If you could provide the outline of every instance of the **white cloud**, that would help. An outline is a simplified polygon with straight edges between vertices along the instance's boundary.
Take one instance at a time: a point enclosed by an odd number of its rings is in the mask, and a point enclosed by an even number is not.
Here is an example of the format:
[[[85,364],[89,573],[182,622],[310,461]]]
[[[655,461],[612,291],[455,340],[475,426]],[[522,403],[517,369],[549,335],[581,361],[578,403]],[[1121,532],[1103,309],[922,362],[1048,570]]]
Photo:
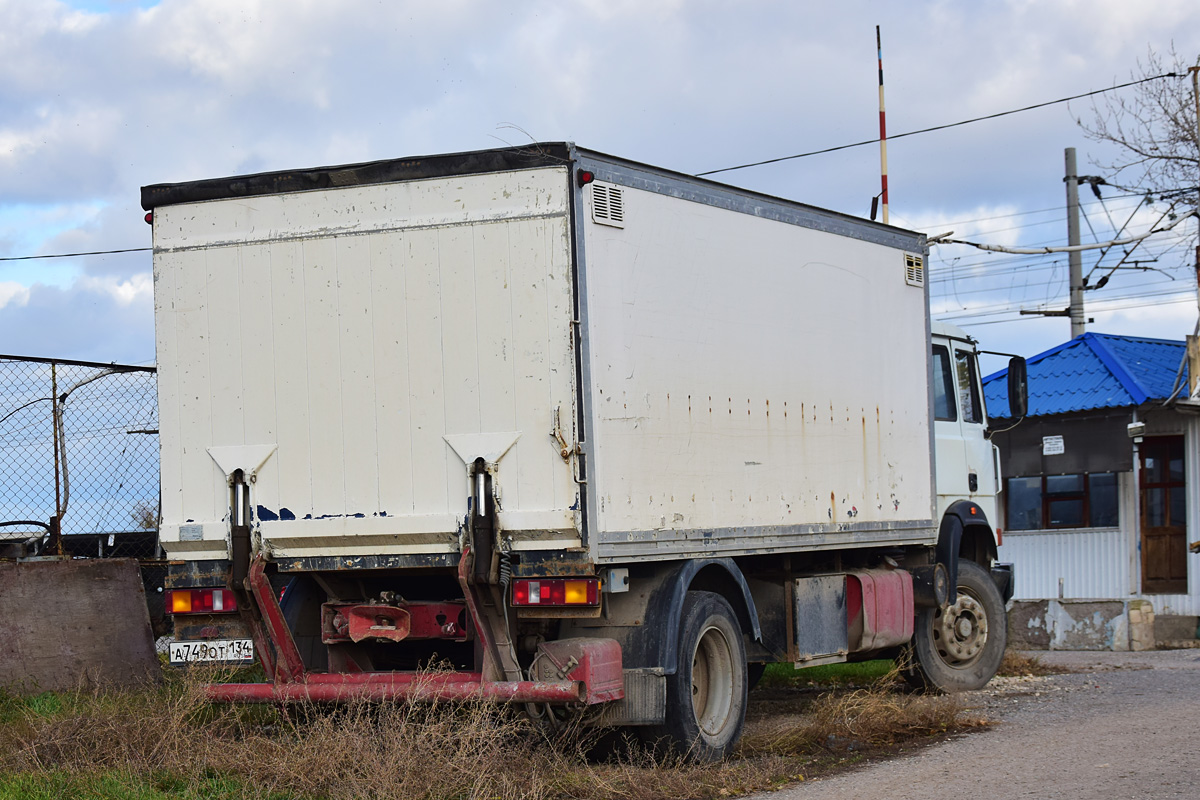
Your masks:
[[[77,283],[78,289],[98,294],[106,294],[119,306],[128,307],[137,302],[153,303],[153,282],[151,273],[141,273],[124,280],[108,276],[96,277],[86,276]]]
[[[13,301],[0,307],[0,338],[9,354],[138,364],[152,361],[154,356],[152,295],[142,280],[118,281],[98,281],[84,278],[68,289],[38,285],[19,289]]]
[[[28,301],[29,295],[29,291],[28,287],[20,283],[10,281],[0,282],[0,309],[2,309],[10,303],[14,303],[18,305],[25,305]]]

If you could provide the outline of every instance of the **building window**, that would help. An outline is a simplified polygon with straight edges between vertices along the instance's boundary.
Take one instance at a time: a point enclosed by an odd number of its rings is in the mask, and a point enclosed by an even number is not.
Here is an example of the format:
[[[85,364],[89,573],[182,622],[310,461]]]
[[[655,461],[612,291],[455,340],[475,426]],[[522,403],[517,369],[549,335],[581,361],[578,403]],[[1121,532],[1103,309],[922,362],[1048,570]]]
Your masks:
[[[1009,531],[1049,529],[1114,527],[1118,525],[1118,500],[1117,475],[1113,473],[1078,474],[1037,477],[1018,477],[1006,479],[1006,523]]]

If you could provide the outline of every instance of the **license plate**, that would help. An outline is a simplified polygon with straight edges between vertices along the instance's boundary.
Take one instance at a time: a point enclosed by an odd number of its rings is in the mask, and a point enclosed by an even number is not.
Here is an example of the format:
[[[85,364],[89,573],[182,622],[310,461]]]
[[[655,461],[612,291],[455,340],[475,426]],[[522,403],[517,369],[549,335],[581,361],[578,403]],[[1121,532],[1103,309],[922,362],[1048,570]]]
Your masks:
[[[169,643],[169,661],[173,664],[204,662],[251,662],[254,656],[252,639],[240,639],[238,640],[214,640],[181,642],[173,641]]]

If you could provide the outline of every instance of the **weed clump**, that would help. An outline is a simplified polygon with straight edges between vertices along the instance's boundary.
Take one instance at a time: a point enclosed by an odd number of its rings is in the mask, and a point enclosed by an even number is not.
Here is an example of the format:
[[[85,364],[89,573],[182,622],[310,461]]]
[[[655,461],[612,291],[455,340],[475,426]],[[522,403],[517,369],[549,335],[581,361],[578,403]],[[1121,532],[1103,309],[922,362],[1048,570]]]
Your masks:
[[[1006,677],[1024,677],[1045,676],[1066,673],[1070,670],[1054,665],[1046,664],[1037,656],[1011,649],[1007,649],[996,675]]]
[[[830,691],[819,696],[807,707],[803,724],[763,732],[743,740],[743,751],[781,756],[811,756],[826,752],[857,752],[861,754],[885,750],[904,743],[929,739],[986,726],[988,722],[981,717],[969,715],[959,696],[913,694],[896,691],[900,673],[894,668],[875,679],[869,686],[845,691]]]

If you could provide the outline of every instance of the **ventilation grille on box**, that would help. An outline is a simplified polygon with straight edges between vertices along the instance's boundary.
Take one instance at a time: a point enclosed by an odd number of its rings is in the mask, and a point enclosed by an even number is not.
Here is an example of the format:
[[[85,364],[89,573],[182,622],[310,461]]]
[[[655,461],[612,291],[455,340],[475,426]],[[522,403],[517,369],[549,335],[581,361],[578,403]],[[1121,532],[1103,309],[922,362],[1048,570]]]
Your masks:
[[[924,285],[925,280],[923,259],[919,256],[908,254],[905,255],[905,277],[907,285],[920,287]]]
[[[592,190],[592,202],[593,220],[597,223],[623,228],[625,216],[624,211],[623,192],[621,188],[614,185],[595,182],[591,184]]]

